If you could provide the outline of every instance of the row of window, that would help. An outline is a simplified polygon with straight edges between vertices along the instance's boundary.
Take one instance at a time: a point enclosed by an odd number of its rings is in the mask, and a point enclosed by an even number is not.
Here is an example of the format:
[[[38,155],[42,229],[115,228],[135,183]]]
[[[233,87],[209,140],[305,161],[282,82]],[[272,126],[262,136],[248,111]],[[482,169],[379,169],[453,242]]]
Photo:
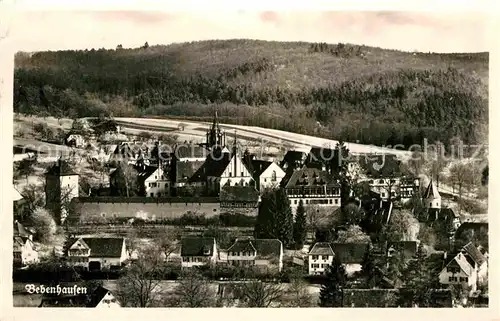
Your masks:
[[[184,262],[194,262],[194,263],[198,262],[200,263],[204,261],[204,259],[200,257],[183,257],[182,260]]]
[[[328,268],[329,264],[311,264],[311,268]]]
[[[340,189],[336,188],[329,187],[325,188],[317,187],[319,188],[288,188],[287,191],[288,195],[340,195]]]
[[[332,204],[338,205],[339,203],[339,199],[314,199],[312,200],[305,200],[305,204],[320,204],[325,205],[329,204],[334,205]],[[299,201],[300,200],[295,199],[294,201],[290,200],[290,204],[293,205],[291,204],[297,205]]]
[[[468,277],[449,277],[449,282],[458,282],[456,281],[464,282],[468,282]]]
[[[327,255],[321,255],[323,256],[316,255],[312,255],[312,260],[317,260],[321,258],[321,259],[325,261],[329,259],[329,256]]]
[[[161,187],[161,183],[152,182],[151,184],[151,182],[147,185],[150,187]],[[164,183],[165,188],[168,188],[169,184],[168,183]]]
[[[230,252],[229,251],[228,256],[256,256],[256,252]]]

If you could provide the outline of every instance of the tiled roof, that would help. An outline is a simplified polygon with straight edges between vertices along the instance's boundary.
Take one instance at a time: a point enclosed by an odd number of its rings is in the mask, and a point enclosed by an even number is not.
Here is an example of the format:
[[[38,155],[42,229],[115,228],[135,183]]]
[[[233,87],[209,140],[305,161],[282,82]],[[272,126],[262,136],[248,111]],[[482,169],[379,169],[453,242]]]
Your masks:
[[[138,175],[140,178],[145,179],[149,178],[158,168],[159,167],[153,166],[146,166],[142,168],[137,168],[138,170]]]
[[[221,191],[219,197],[222,202],[236,201],[241,202],[254,202],[258,201],[259,197],[259,192],[252,186],[224,186]]]
[[[463,254],[460,253],[453,258],[453,259],[447,266],[451,264],[453,263],[451,262],[456,262],[463,271],[467,276],[471,276],[473,271],[473,268],[467,260]]]
[[[317,242],[319,243],[315,243],[309,253],[309,255],[334,255],[334,253],[329,243],[325,242]]]
[[[333,243],[332,248],[335,254],[340,260],[341,264],[358,264],[362,263],[366,252],[368,248],[368,244],[344,243]]]
[[[402,175],[400,167],[400,162],[395,155],[384,154],[382,155],[374,155],[368,154],[360,157],[359,162],[360,166],[364,169],[368,177],[374,178],[389,177],[397,177]]]
[[[181,256],[213,256],[213,247],[215,243],[215,239],[208,237],[187,237],[181,239]],[[209,251],[208,254],[204,254],[205,250]]]
[[[213,156],[211,155],[208,156],[204,165],[205,169],[205,177],[220,177],[231,161],[232,157],[230,153],[215,152]]]
[[[256,259],[264,259],[274,257],[279,257],[281,253],[282,249],[282,244],[280,240],[276,239],[237,239],[233,245],[226,251],[231,252],[244,252],[254,248],[257,253]]]
[[[198,171],[204,166],[205,162],[203,161],[176,161],[174,166],[175,170],[175,182],[179,183],[180,182],[185,182],[189,181],[199,174],[202,174]]]
[[[271,161],[257,160],[256,161],[255,159],[250,161],[249,165],[247,165],[247,167],[250,171],[252,175],[255,179],[259,177],[272,163]]]
[[[240,239],[242,240],[237,239],[227,250],[228,253],[233,252],[252,252],[257,251],[255,247],[253,245],[251,240],[245,239]]]
[[[59,159],[58,161],[47,170],[46,175],[55,176],[61,176],[78,175],[65,160]]]
[[[423,196],[423,198],[440,198],[440,195],[434,183],[431,178],[431,180]]]
[[[322,171],[314,168],[307,168],[303,167],[303,168],[294,172],[288,181],[286,187],[288,188],[292,187],[313,186],[334,185],[339,185],[332,175],[328,174],[326,171]]]
[[[96,237],[94,238],[81,238],[86,245],[91,249],[90,253],[90,257],[121,257],[123,244],[125,241],[125,239],[120,237],[108,238],[100,238]],[[69,247],[75,243],[79,238],[71,238],[67,244]]]
[[[89,299],[90,299],[87,305],[87,307],[96,307],[106,295],[109,291],[110,292],[109,290],[101,286],[98,286],[95,291],[91,294]]]
[[[471,259],[479,266],[480,266],[487,260],[484,256],[479,250],[472,242],[470,242],[464,246],[462,250],[464,252],[469,255]]]

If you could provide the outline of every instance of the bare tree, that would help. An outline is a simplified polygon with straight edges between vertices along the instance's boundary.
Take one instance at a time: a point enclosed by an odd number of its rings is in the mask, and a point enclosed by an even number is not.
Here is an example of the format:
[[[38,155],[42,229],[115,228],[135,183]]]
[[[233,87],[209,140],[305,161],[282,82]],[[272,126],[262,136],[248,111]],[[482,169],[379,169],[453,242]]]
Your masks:
[[[385,229],[384,234],[388,241],[415,240],[418,234],[419,230],[419,225],[418,220],[414,217],[410,211],[406,210],[394,210],[390,218],[389,224],[383,228]]]
[[[164,255],[165,261],[168,261],[171,254],[175,252],[179,249],[180,245],[178,241],[177,235],[177,231],[173,231],[170,233],[166,233],[162,234],[154,240],[154,241],[158,248],[160,252]]]
[[[454,187],[457,186],[458,188],[458,195],[461,202],[463,197],[463,193],[464,189],[470,189],[470,186],[473,186],[478,179],[474,174],[473,164],[469,164],[461,162],[452,165],[450,169],[450,180]]]
[[[51,214],[45,209],[41,208],[36,208],[32,214],[30,219],[36,231],[35,236],[39,241],[46,244],[52,241],[57,231],[57,226]]]
[[[203,277],[195,272],[187,272],[178,284],[174,292],[174,300],[168,299],[167,304],[184,307],[196,308],[201,307],[211,307],[215,302],[215,291],[211,289],[208,281]]]
[[[247,307],[268,307],[276,303],[280,302],[284,293],[281,285],[274,283],[266,283],[259,281],[253,281],[241,283],[240,288],[241,292],[242,300]]]
[[[163,264],[162,259],[160,254],[155,247],[145,249],[139,256],[139,259],[130,265],[124,275],[118,280],[117,297],[124,306],[135,307],[148,307],[155,306],[160,298],[161,294],[161,289],[160,282]]]
[[[37,208],[43,208],[45,204],[44,194],[44,190],[42,186],[33,184],[29,184],[24,187],[21,193],[28,209],[29,213],[33,213]]]
[[[370,242],[370,238],[367,234],[363,232],[360,226],[356,225],[351,225],[344,231],[339,231],[338,236],[337,242],[344,243],[368,243]]]
[[[291,307],[310,307],[314,305],[312,295],[309,293],[306,282],[300,279],[293,279],[289,285],[289,287],[286,292],[287,299],[285,301],[285,305]]]

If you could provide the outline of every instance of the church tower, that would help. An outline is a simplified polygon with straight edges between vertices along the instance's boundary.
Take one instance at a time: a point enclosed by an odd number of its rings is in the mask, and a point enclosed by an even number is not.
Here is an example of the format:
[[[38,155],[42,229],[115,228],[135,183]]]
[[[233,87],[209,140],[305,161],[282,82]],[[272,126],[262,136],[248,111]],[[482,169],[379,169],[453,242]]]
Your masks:
[[[428,209],[441,209],[441,197],[432,179],[431,180],[423,196],[423,199],[424,207]]]
[[[226,139],[225,133],[223,133],[220,127],[219,121],[218,118],[217,111],[215,111],[215,114],[214,119],[212,125],[210,129],[206,134],[206,140],[205,144],[204,144],[207,149],[211,150],[215,148],[221,148],[225,147],[225,137]]]
[[[68,215],[69,205],[72,199],[79,196],[79,175],[75,172],[73,170],[67,162],[60,157],[53,166],[49,168],[45,175],[46,184],[45,185],[46,205],[47,209],[51,210],[62,225]]]

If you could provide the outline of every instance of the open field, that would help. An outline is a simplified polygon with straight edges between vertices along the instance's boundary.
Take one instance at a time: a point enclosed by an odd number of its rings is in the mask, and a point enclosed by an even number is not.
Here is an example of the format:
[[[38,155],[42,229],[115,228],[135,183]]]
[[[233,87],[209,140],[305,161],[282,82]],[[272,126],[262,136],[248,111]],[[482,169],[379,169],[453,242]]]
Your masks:
[[[245,140],[252,140],[275,146],[291,145],[294,149],[299,150],[308,151],[311,146],[327,147],[328,146],[334,148],[339,141],[311,136],[271,129],[252,126],[221,124],[221,128],[226,131],[228,138],[233,137],[235,130],[237,138],[241,138]],[[184,128],[183,132],[177,131],[171,133],[177,133],[188,134],[204,138],[206,131],[210,128],[211,123],[165,119],[143,118],[116,118],[120,125],[125,128],[129,126],[133,128],[139,125],[142,128],[149,128],[156,131],[160,128],[164,128],[167,130],[171,128],[178,128],[180,124],[184,124]],[[411,152],[397,150],[375,146],[347,142],[346,145],[352,153],[389,153],[403,156],[409,156]]]

